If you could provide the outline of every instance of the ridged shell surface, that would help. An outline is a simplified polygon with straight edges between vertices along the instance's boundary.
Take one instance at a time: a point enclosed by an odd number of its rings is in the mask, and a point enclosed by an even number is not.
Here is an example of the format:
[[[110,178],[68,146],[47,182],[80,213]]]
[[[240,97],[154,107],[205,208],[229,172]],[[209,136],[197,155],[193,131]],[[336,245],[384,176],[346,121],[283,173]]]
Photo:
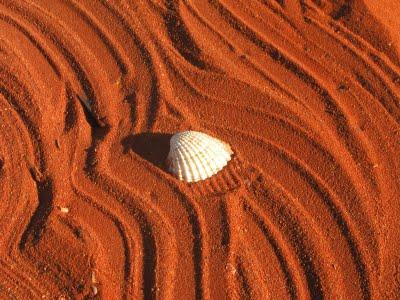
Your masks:
[[[226,143],[218,139],[204,133],[195,131],[185,131],[173,135],[170,141],[170,150],[167,159],[167,164],[170,172],[179,179],[188,182],[195,182],[209,178],[225,167],[230,159],[233,153],[230,146]]]

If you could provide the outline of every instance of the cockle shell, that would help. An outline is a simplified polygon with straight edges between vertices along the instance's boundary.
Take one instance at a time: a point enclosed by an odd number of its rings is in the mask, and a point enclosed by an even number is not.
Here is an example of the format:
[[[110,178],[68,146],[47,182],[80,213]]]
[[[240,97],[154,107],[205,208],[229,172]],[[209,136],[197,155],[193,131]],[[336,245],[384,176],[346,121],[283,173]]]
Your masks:
[[[184,131],[173,135],[170,141],[170,150],[167,159],[168,170],[179,179],[188,182],[195,182],[209,178],[224,168],[230,159],[233,153],[230,146],[226,143],[218,139],[204,133],[195,131]]]

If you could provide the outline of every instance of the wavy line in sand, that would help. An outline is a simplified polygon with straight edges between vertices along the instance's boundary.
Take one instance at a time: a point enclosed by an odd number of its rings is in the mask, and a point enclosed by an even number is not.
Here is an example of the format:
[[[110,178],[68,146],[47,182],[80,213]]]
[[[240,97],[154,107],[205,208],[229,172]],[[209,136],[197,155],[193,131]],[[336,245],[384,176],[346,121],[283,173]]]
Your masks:
[[[0,294],[9,297],[49,297],[156,298],[266,298],[277,294],[281,298],[357,297],[363,299],[394,296],[399,287],[396,218],[400,209],[394,198],[399,197],[400,143],[399,68],[395,53],[384,45],[386,37],[376,36],[381,28],[374,22],[374,32],[367,36],[366,23],[355,24],[353,19],[367,13],[360,0],[333,5],[328,1],[155,1],[98,1],[19,2],[1,0],[0,32],[1,114],[5,126],[0,126],[0,190],[5,199],[0,207],[2,239],[0,251]],[[201,183],[189,185],[175,180],[163,167],[171,133],[188,127],[218,135],[232,144],[237,155],[224,171]]]

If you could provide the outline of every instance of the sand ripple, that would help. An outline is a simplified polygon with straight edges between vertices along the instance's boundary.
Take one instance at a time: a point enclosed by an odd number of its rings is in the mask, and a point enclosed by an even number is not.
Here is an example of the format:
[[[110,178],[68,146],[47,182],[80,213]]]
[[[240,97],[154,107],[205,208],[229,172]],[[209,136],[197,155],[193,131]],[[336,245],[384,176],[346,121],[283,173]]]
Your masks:
[[[87,299],[96,296],[106,299],[395,299],[400,290],[400,247],[398,219],[400,212],[400,67],[398,54],[392,46],[390,29],[381,24],[361,1],[328,1],[162,0],[114,1],[98,0],[20,1],[0,0],[0,243],[0,296],[9,299]],[[193,185],[179,182],[166,172],[164,163],[172,133],[189,129],[205,131],[229,142],[235,151],[235,157],[224,170],[208,180]]]

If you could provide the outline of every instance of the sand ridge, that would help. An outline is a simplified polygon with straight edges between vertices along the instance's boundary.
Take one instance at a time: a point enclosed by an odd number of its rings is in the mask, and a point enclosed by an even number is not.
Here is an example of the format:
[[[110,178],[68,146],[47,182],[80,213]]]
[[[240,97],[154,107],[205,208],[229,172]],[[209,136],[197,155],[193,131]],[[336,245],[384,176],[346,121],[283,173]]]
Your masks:
[[[357,0],[349,1],[141,0],[133,1],[23,0],[0,0],[0,298],[15,299],[395,299],[400,290],[399,228],[400,202],[400,70],[396,27],[387,22],[380,23],[386,7]],[[192,184],[181,183],[165,170],[170,136],[178,131],[191,129],[206,132],[229,143],[236,154],[227,167],[210,179]],[[394,15],[400,13],[400,4],[390,8]]]

